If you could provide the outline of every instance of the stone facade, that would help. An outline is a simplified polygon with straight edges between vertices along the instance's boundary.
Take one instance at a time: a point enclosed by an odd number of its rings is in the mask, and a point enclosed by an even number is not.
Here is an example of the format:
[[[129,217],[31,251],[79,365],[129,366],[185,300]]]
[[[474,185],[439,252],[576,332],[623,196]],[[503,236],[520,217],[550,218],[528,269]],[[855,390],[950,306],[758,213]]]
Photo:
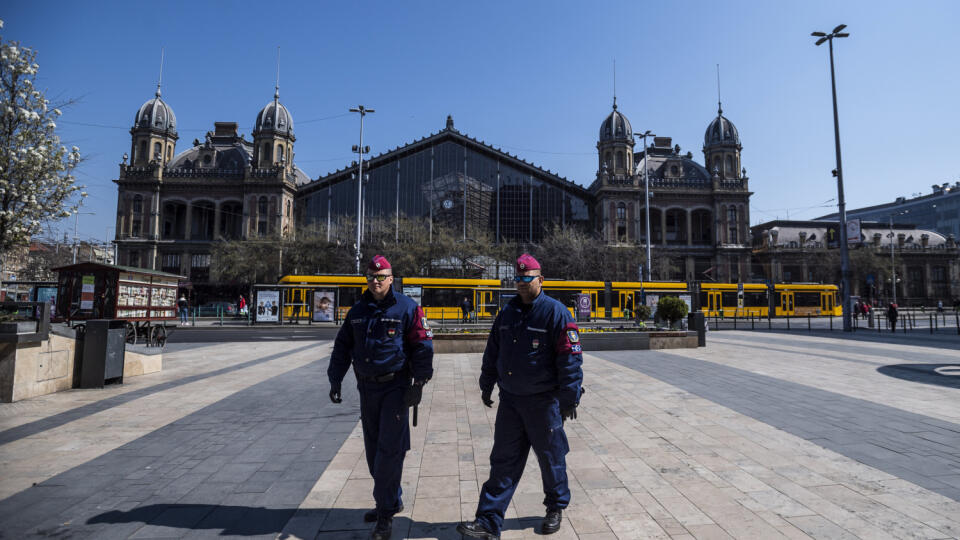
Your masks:
[[[710,164],[711,170],[693,160],[692,152],[681,154],[679,145],[672,145],[671,137],[655,137],[646,150],[635,151],[631,124],[614,103],[613,110],[602,123],[598,144],[598,173],[590,189],[594,199],[597,229],[605,242],[629,249],[644,249],[648,238],[646,227],[645,168],[649,180],[652,275],[654,279],[691,281],[700,280],[733,282],[749,280],[750,259],[749,236],[749,187],[745,169],[741,168],[740,158],[741,146],[737,130],[720,110],[705,132],[703,151],[705,163]]]

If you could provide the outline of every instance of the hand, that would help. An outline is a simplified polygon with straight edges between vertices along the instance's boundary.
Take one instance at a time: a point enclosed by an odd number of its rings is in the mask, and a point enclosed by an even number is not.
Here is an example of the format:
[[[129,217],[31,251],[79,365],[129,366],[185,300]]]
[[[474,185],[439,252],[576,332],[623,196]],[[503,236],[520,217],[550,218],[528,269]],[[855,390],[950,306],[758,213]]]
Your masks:
[[[404,406],[410,408],[420,404],[422,397],[423,382],[415,382],[406,388],[404,396]]]
[[[577,407],[576,403],[565,408],[561,409],[561,416],[564,421],[568,419],[573,420],[577,418],[577,413],[576,411]]]
[[[342,402],[341,391],[341,384],[331,384],[331,388],[329,394],[330,399],[333,403],[338,404]]]
[[[494,402],[491,398],[492,393],[492,389],[488,390],[483,390],[481,396],[483,404],[491,409]]]

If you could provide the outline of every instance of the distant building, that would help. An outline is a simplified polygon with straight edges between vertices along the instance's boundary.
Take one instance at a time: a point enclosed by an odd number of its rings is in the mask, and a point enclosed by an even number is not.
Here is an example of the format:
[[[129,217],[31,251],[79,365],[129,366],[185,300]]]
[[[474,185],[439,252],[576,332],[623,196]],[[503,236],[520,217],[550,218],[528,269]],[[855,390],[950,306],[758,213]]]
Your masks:
[[[910,198],[900,197],[892,202],[873,206],[847,210],[846,215],[847,219],[859,219],[889,224],[891,218],[894,224],[913,224],[919,228],[934,231],[946,237],[960,238],[960,180],[952,185],[948,183],[933,186],[930,194]],[[838,220],[838,213],[833,213],[815,219],[822,220]]]
[[[850,243],[851,269],[851,295],[887,301],[892,298],[891,268],[895,267],[897,280],[897,300],[902,305],[935,305],[939,299],[947,305],[952,305],[952,299],[960,297],[960,250],[955,240],[933,231],[918,228],[913,225],[895,225],[892,230],[887,222],[865,222],[861,224],[861,237]],[[821,220],[798,221],[777,220],[751,226],[754,272],[775,283],[840,283],[839,249],[829,249],[826,239],[829,227],[837,231],[838,222]],[[867,260],[877,266],[873,268],[857,268],[857,260]],[[877,257],[870,259],[858,258],[858,252],[868,250]],[[891,242],[893,246],[893,259],[891,262]]]
[[[202,142],[194,139],[192,147],[175,155],[178,135],[175,112],[162,100],[159,85],[155,97],[142,105],[136,114],[131,133],[130,155],[125,157],[117,180],[118,194],[116,240],[119,265],[147,268],[188,276],[193,286],[209,283],[211,243],[219,239],[242,239],[293,233],[293,204],[298,185],[310,180],[293,162],[295,140],[292,116],[279,101],[279,93],[257,114],[251,142],[238,133],[236,122],[217,122]]]

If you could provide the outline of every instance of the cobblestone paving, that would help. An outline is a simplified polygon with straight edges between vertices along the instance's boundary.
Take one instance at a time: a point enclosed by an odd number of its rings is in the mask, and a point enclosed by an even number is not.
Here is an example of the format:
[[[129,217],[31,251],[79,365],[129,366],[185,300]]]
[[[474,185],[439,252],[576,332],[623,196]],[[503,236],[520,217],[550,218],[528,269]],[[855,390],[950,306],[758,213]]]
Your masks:
[[[587,392],[577,420],[567,423],[572,501],[556,539],[718,538],[960,538],[960,390],[887,376],[881,369],[890,364],[945,364],[960,360],[954,351],[902,344],[866,343],[815,336],[726,332],[711,335],[707,349],[588,353],[585,362]],[[347,383],[342,406],[329,404],[324,376],[329,344],[279,342],[185,349],[172,354],[162,375],[145,376],[123,388],[64,393],[0,408],[0,528],[0,537],[135,538],[224,536],[334,539],[367,538],[371,526],[362,522],[362,513],[372,506],[372,481],[366,471],[355,388]],[[395,519],[394,538],[460,538],[454,529],[459,521],[472,518],[481,484],[486,478],[496,409],[482,407],[477,386],[480,355],[438,355],[435,378],[426,388],[403,477],[405,511]],[[544,511],[536,461],[532,456],[508,513],[503,538],[534,538]]]

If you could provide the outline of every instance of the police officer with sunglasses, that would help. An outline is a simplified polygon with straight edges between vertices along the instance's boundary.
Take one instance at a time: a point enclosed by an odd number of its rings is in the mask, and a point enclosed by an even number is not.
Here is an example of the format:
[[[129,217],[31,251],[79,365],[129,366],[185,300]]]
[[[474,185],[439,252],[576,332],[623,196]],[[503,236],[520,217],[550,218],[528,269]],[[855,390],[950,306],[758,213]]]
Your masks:
[[[479,382],[482,402],[489,408],[493,405],[492,394],[495,383],[500,389],[489,478],[483,485],[474,521],[459,524],[458,531],[466,537],[498,540],[506,510],[520,479],[531,447],[537,456],[545,495],[546,515],[541,525],[541,534],[551,534],[560,529],[563,509],[569,505],[570,497],[566,472],[565,456],[569,449],[563,426],[564,419],[575,419],[582,390],[582,351],[578,329],[566,307],[541,292],[543,279],[539,262],[527,253],[517,259],[515,279],[518,293],[497,316],[489,337],[483,359]]]
[[[342,402],[341,383],[352,362],[358,385],[366,458],[369,471],[374,480],[373,495],[376,507],[364,515],[365,522],[377,522],[370,538],[384,540],[391,537],[393,515],[403,510],[400,485],[405,454],[410,448],[410,434],[408,422],[408,408],[420,404],[423,386],[433,375],[432,361],[433,357],[432,334],[421,307],[410,298],[392,290],[393,275],[390,263],[382,255],[375,255],[367,267],[368,289],[350,310],[336,338],[328,369],[331,402]]]

